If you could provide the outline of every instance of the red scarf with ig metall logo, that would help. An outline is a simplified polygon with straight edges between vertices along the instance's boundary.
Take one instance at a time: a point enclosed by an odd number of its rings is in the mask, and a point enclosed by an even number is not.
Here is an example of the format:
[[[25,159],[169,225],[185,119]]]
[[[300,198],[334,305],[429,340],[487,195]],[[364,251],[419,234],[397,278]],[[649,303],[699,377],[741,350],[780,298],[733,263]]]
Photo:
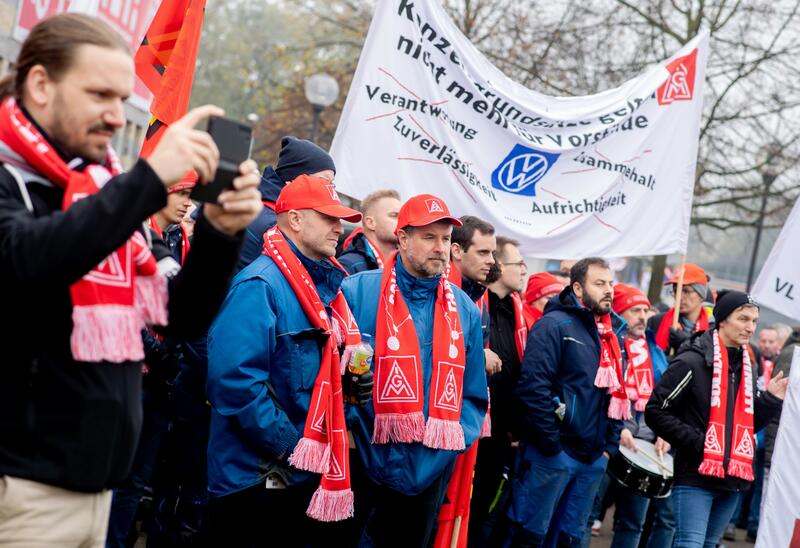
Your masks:
[[[73,358],[80,362],[113,362],[140,361],[145,359],[141,331],[147,325],[167,325],[167,280],[158,272],[157,265],[143,236],[137,231],[125,242],[80,279],[70,286],[73,324],[70,343]],[[11,165],[24,163],[64,191],[62,209],[67,210],[76,202],[96,193],[114,176],[122,171],[116,156],[109,146],[106,165],[90,165],[81,171],[73,170],[59,155],[31,121],[26,117],[13,98],[8,98],[0,106],[0,140],[11,150],[0,153],[0,160]]]
[[[729,364],[727,348],[720,341],[718,330],[712,331],[713,345],[713,370],[709,421],[704,444],[704,458],[698,469],[701,474],[722,478],[726,475],[726,471],[723,466],[725,451],[725,440],[729,383]],[[742,376],[734,407],[732,437],[732,449],[730,453],[727,474],[733,476],[749,481],[753,481],[754,431],[754,402],[752,368],[747,348],[742,347]]]
[[[626,337],[624,341],[629,363],[625,375],[625,385],[628,398],[634,402],[634,409],[638,412],[643,412],[652,393],[654,385],[653,367],[646,338],[632,339]]]
[[[273,227],[265,235],[264,253],[276,263],[290,285],[302,308],[313,326],[324,330],[328,337],[322,350],[320,368],[314,384],[308,414],[305,422],[303,436],[289,457],[289,463],[296,468],[322,474],[320,486],[314,493],[306,514],[319,521],[339,521],[353,516],[354,500],[350,485],[349,456],[341,378],[343,372],[338,347],[342,343],[347,347],[352,347],[360,343],[361,337],[353,316],[340,289],[332,302],[333,322],[329,319],[326,309],[308,272],[292,250],[277,227]],[[299,364],[286,364],[293,367]]]
[[[618,339],[612,328],[610,314],[605,314],[596,323],[601,344],[598,370],[594,383],[596,387],[607,388],[611,397],[607,414],[610,419],[627,420],[632,417],[626,391],[623,385],[622,359]]]
[[[373,397],[375,416],[372,443],[379,444],[391,442],[421,442],[426,446],[436,449],[465,450],[465,438],[460,422],[463,394],[463,380],[465,368],[465,347],[455,298],[446,277],[442,276],[438,283],[433,317],[432,372],[428,406],[428,420],[424,415],[422,358],[417,333],[408,308],[397,286],[396,273],[397,251],[390,256],[382,275],[380,298],[376,323],[375,382]]]

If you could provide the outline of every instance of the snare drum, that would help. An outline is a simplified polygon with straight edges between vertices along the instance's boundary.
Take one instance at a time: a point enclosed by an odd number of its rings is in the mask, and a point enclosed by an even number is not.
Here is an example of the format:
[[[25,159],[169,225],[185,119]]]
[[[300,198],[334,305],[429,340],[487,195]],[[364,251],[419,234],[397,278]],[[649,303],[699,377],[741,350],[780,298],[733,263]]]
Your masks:
[[[622,485],[642,496],[649,498],[666,498],[671,494],[673,479],[673,457],[668,454],[663,455],[661,459],[657,457],[654,444],[638,439],[635,440],[638,452],[620,446],[618,453],[612,458],[608,465],[608,473]]]

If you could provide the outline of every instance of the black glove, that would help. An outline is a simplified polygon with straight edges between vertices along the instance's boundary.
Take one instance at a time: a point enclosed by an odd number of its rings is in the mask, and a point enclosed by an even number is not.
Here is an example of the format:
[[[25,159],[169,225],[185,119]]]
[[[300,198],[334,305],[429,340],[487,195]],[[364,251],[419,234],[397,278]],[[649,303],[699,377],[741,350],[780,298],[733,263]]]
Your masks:
[[[678,329],[670,328],[668,340],[669,342],[669,346],[677,351],[684,341],[689,338],[682,330]]]
[[[360,375],[356,375],[346,370],[342,380],[344,394],[348,395],[347,400],[357,405],[362,407],[367,404],[372,396],[372,392],[374,383],[374,377],[372,369]]]

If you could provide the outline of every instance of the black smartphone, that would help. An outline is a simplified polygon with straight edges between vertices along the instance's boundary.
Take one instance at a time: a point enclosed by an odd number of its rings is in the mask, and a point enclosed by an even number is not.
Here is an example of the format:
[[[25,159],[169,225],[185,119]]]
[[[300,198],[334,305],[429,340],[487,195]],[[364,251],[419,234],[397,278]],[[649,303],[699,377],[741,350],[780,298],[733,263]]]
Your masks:
[[[216,173],[212,181],[205,184],[197,183],[190,195],[191,199],[204,202],[216,203],[219,195],[223,190],[232,188],[233,179],[239,176],[239,165],[250,156],[252,144],[252,128],[247,124],[224,117],[211,117],[208,121],[207,131],[211,136],[220,152],[220,159]]]

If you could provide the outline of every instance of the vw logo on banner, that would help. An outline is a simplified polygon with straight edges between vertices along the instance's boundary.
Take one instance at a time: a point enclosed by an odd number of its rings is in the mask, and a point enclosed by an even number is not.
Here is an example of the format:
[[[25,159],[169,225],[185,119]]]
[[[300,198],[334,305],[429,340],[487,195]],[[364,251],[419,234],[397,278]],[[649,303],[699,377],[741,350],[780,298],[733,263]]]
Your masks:
[[[492,173],[491,183],[493,187],[506,192],[526,196],[536,196],[535,184],[543,178],[561,154],[542,151],[530,148],[517,144]]]

